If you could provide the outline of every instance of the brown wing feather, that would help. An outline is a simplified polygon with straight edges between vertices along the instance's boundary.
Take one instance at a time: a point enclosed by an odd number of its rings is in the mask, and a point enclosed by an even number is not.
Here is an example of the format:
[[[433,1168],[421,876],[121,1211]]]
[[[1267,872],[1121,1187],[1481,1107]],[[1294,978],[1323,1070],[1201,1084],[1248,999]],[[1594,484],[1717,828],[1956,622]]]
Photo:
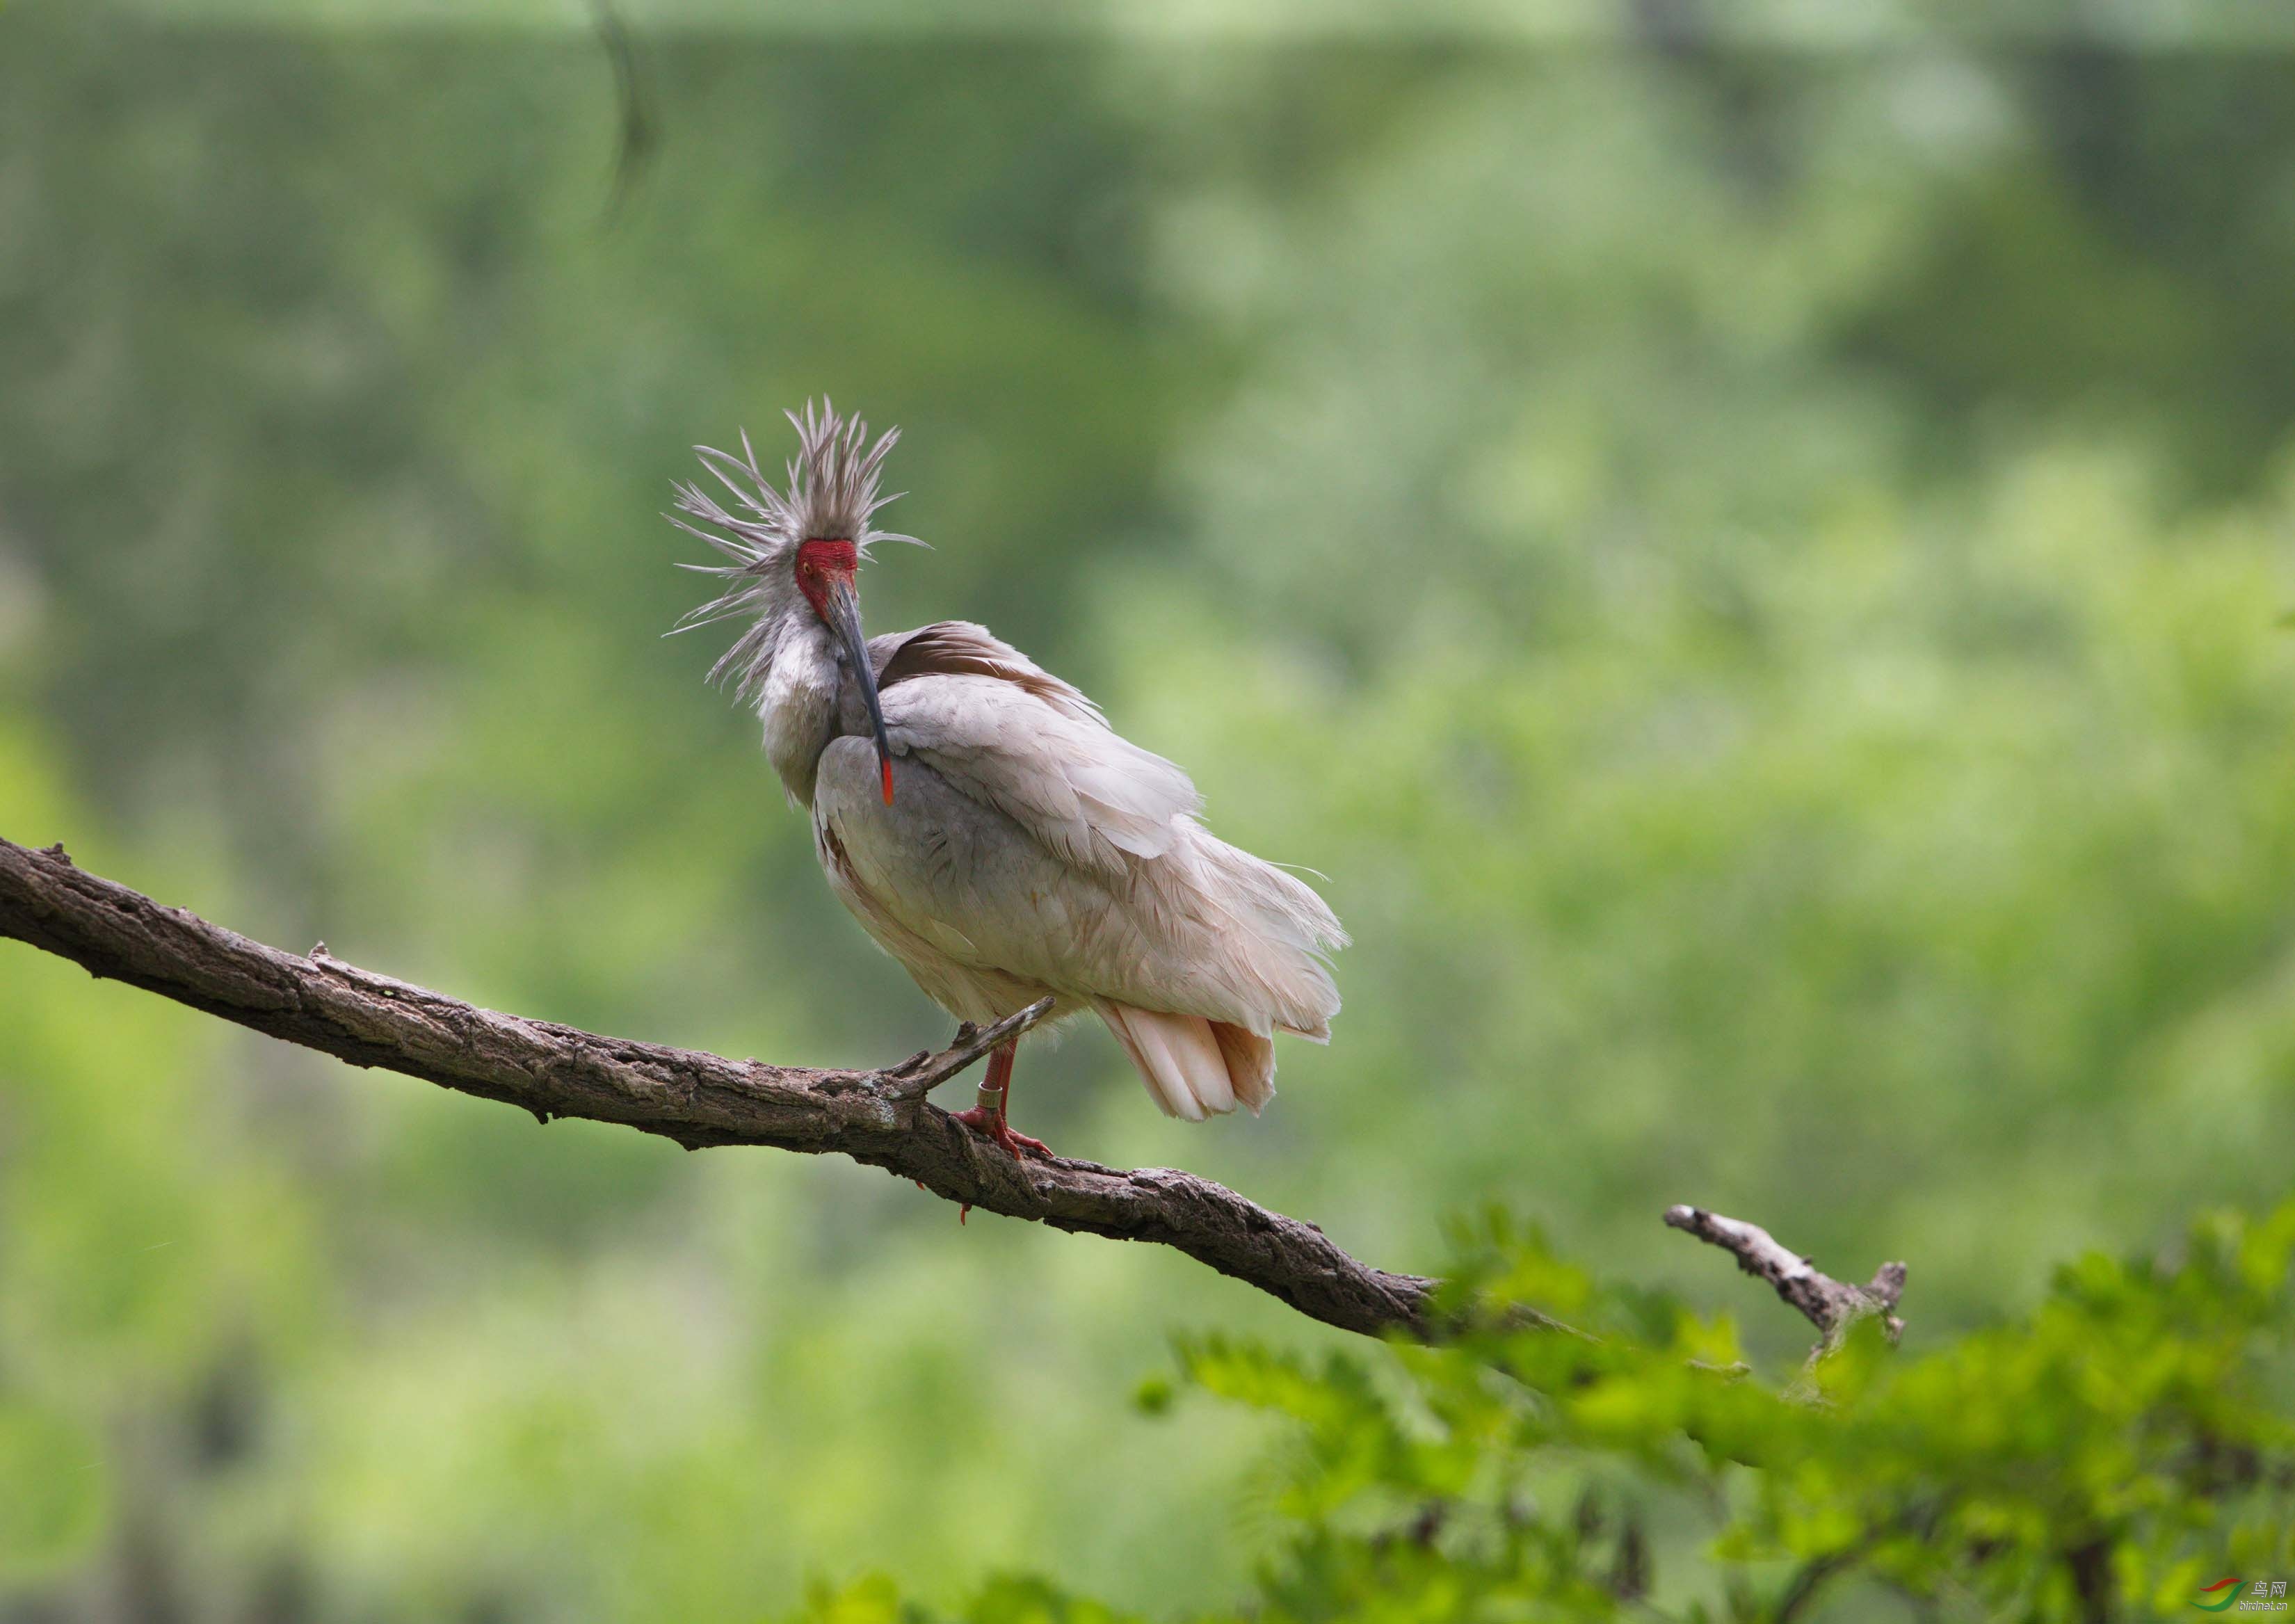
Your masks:
[[[1077,689],[1034,664],[1030,658],[974,622],[945,621],[872,640],[870,653],[879,691],[916,677],[937,674],[984,676],[1009,681],[1073,718],[1107,727],[1106,718],[1098,706]]]

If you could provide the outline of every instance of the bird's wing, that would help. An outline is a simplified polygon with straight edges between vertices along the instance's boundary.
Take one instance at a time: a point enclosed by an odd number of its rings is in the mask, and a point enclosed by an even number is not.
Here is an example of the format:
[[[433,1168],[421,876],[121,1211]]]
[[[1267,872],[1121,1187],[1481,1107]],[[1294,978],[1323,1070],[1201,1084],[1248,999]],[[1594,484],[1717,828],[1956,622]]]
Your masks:
[[[821,857],[833,884],[866,927],[933,992],[984,976],[1055,992],[1071,1005],[1107,997],[1131,1005],[1180,1008],[1265,1027],[1271,1014],[1237,978],[1219,943],[1221,918],[1208,899],[1184,886],[1169,897],[1139,871],[1166,867],[1170,860],[1143,862],[1122,876],[1077,861],[965,785],[911,753],[896,756],[894,801],[882,803],[870,741],[848,735],[824,750],[813,812]],[[1036,994],[1021,991],[994,1014],[1008,1013]],[[973,1019],[967,1002],[942,1000]]]
[[[944,622],[911,633],[890,651],[880,678],[880,702],[894,753],[913,756],[969,796],[1004,813],[1066,861],[1104,874],[1123,875],[1130,859],[1154,859],[1170,852],[1201,804],[1192,782],[1177,765],[1121,738],[1083,695],[974,624]]]
[[[1339,1002],[1327,956],[1347,940],[1327,906],[1300,880],[1213,836],[1198,821],[1199,799],[1183,771],[1118,737],[1085,698],[976,626],[947,623],[871,645],[896,781],[892,804],[882,802],[873,755],[865,739],[837,738],[822,755],[814,808],[822,855],[840,894],[875,936],[948,1008],[1006,1011],[1042,988],[1098,1008],[1139,1065],[1161,1106],[1185,1116],[1262,1104],[1271,1092],[1274,1030],[1323,1040]]]

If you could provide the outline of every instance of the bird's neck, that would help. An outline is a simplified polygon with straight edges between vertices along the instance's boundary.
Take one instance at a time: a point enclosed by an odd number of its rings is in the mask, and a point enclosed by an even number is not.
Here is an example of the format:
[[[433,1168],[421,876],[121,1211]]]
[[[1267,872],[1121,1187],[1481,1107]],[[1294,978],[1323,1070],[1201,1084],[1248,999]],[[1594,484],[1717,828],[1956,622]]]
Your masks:
[[[810,808],[813,796],[819,758],[835,732],[840,669],[832,639],[815,617],[790,616],[777,640],[757,707],[767,755],[793,804]]]

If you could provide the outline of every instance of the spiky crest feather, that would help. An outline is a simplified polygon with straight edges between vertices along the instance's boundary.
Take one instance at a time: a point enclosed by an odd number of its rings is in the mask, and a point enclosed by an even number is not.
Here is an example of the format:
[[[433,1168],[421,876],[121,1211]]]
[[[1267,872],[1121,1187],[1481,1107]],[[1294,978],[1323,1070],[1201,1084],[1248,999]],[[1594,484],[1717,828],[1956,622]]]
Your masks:
[[[693,447],[706,469],[731,492],[740,512],[731,511],[697,482],[674,481],[677,509],[701,525],[666,513],[663,517],[733,561],[726,566],[681,564],[680,567],[719,577],[728,583],[720,595],[681,617],[676,632],[754,613],[755,623],[716,661],[707,675],[713,683],[734,677],[736,696],[747,702],[760,695],[787,613],[803,601],[795,584],[793,555],[799,543],[809,539],[851,540],[862,559],[878,541],[925,544],[915,537],[877,529],[870,522],[874,513],[900,496],[879,493],[880,468],[901,432],[894,427],[869,445],[867,423],[856,416],[840,417],[825,396],[817,408],[808,400],[803,414],[784,412],[799,435],[799,455],[787,463],[787,491],[776,488],[763,472],[746,430],[741,431],[742,457],[704,445]]]

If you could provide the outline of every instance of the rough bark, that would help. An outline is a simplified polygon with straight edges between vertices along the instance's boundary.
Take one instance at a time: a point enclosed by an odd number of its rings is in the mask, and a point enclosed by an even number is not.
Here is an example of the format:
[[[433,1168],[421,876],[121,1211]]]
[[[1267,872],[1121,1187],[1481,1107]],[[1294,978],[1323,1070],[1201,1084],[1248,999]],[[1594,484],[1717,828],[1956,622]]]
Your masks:
[[[1172,1169],[1118,1170],[1073,1159],[1016,1162],[929,1104],[927,1093],[1049,1013],[1049,1000],[932,1053],[875,1072],[789,1067],[617,1038],[488,1010],[340,961],[321,949],[303,957],[262,944],[76,867],[60,845],[38,852],[0,839],[0,934],[72,960],[88,970],[356,1065],[386,1069],[535,1113],[623,1124],[694,1147],[751,1144],[812,1154],[839,1153],[914,1181],[955,1203],[1077,1232],[1169,1245],[1325,1323],[1356,1333],[1430,1335],[1433,1280],[1377,1269],[1352,1258],[1312,1224],[1272,1212],[1221,1186]]]

